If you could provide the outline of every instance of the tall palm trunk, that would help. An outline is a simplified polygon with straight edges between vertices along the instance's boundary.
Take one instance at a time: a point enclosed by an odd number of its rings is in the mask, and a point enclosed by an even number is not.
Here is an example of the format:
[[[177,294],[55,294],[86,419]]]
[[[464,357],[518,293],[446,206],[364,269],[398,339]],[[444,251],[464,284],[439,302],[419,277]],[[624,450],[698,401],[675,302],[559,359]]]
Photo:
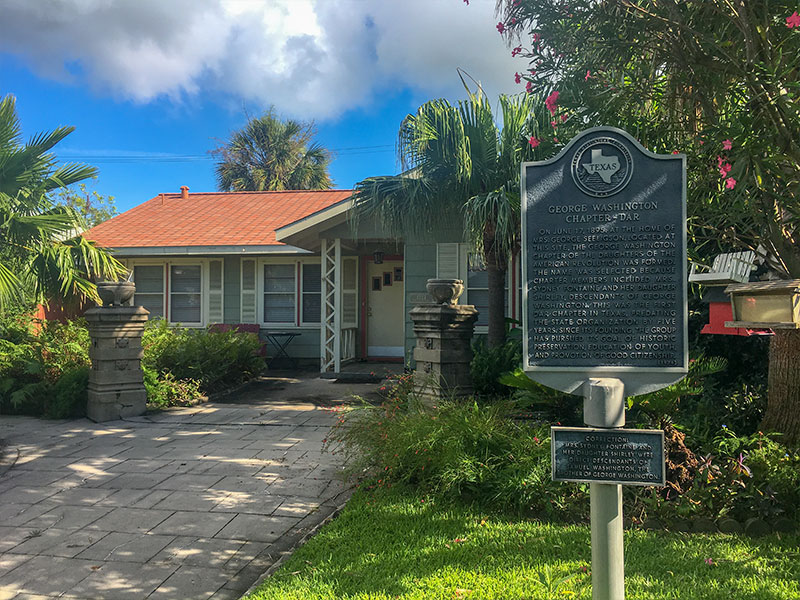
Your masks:
[[[768,401],[767,410],[761,425],[763,429],[784,433],[783,441],[792,443],[800,441],[800,331],[777,329],[770,342],[768,385]]]

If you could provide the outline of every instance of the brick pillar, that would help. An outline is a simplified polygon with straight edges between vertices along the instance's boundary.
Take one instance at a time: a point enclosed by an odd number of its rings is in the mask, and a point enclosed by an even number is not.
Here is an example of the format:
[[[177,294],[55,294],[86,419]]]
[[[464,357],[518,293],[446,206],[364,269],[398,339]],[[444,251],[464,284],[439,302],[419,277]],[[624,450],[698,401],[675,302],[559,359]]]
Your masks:
[[[410,311],[416,337],[416,344],[413,355],[416,362],[416,369],[414,374],[415,392],[425,405],[432,405],[443,398],[470,395],[473,391],[470,370],[472,356],[471,341],[478,312],[472,305],[440,304],[421,304]]]
[[[91,340],[89,354],[91,365],[89,377],[87,415],[92,421],[100,422],[140,415],[146,411],[146,395],[140,361],[142,357],[141,335],[150,312],[142,307],[109,306],[89,309],[84,315],[87,321]]]

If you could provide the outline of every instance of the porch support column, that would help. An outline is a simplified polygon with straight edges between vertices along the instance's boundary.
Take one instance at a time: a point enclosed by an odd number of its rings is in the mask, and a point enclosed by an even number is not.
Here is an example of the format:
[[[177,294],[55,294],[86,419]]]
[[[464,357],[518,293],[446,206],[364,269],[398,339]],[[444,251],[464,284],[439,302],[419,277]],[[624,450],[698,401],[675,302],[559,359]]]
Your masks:
[[[341,312],[342,296],[341,285],[342,277],[341,242],[340,237],[332,240],[322,238],[321,243],[321,274],[322,308],[320,338],[321,350],[321,372],[339,372],[341,368]]]

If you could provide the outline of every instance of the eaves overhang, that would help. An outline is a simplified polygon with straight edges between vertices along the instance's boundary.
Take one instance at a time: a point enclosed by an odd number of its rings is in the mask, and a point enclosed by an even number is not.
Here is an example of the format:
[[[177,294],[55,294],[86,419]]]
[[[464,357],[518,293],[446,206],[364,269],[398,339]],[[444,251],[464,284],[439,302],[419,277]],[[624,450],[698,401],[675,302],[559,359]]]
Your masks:
[[[241,255],[264,254],[282,254],[297,255],[312,254],[312,252],[302,248],[290,245],[282,244],[278,245],[216,245],[194,246],[173,246],[123,247],[109,248],[118,257],[153,256],[191,256],[214,255]]]
[[[345,222],[347,218],[347,213],[353,206],[353,199],[351,197],[276,229],[275,232],[277,241],[295,245],[314,251],[319,249],[321,233],[326,230]]]

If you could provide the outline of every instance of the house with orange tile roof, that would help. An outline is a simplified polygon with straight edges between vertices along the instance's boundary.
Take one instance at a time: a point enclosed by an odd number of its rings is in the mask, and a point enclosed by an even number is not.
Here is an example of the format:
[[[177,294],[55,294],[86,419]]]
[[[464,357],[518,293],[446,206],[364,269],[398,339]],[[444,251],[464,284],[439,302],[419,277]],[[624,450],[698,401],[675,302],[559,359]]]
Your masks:
[[[476,305],[481,313],[476,331],[484,329],[488,293],[485,269],[464,239],[463,229],[432,232],[427,239],[404,240],[370,222],[361,222],[355,230],[349,219],[352,206],[351,190],[330,190],[190,193],[184,185],[179,193],[163,193],[87,231],[84,236],[110,249],[128,266],[137,289],[133,302],[148,309],[151,317],[196,328],[219,324],[258,326],[263,338],[288,342],[286,350],[292,358],[318,361],[323,372],[336,372],[351,360],[402,361],[409,359],[415,342],[408,312],[416,303],[431,301],[425,287],[428,277],[464,278],[466,290],[461,302]],[[514,268],[508,286],[508,316],[518,316],[520,308],[519,279]]]

